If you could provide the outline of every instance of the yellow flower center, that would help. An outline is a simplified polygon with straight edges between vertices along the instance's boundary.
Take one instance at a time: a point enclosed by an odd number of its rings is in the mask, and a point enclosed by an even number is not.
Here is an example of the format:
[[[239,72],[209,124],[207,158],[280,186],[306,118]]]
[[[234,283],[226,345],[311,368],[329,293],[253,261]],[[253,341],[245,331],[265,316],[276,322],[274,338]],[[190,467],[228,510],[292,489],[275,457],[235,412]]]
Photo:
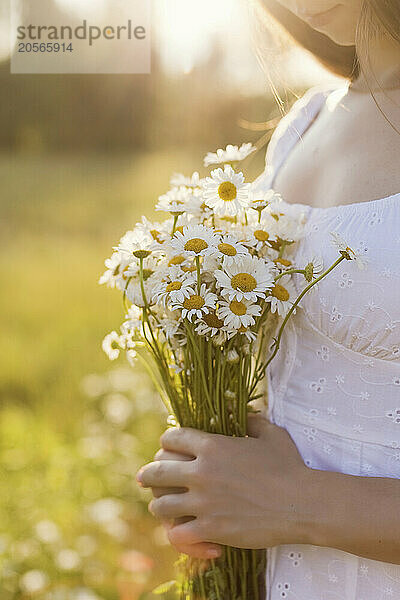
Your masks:
[[[146,281],[153,273],[153,271],[149,269],[143,269],[143,280]]]
[[[238,316],[242,316],[246,314],[247,310],[246,305],[242,302],[238,302],[240,301],[233,300],[230,304],[230,309],[234,314]]]
[[[231,182],[230,181],[226,181],[226,182],[221,183],[218,188],[218,193],[220,198],[224,201],[229,202],[235,200],[237,196],[237,189],[235,185]]]
[[[192,238],[185,243],[184,249],[187,251],[191,251],[197,254],[204,250],[208,247],[208,244],[204,239],[200,238]]]
[[[182,285],[183,284],[179,281],[173,281],[168,284],[166,288],[166,292],[168,292],[177,291],[181,289]]]
[[[265,242],[269,239],[269,233],[265,231],[260,229],[261,230],[257,230],[254,232],[254,236],[258,241]]]
[[[222,254],[226,255],[227,256],[235,256],[237,253],[235,247],[230,244],[226,243],[219,243],[218,248]]]
[[[185,272],[195,272],[197,270],[195,265],[191,265],[193,266],[186,266],[182,267],[182,271]]]
[[[144,259],[148,257],[151,253],[151,252],[152,251],[139,249],[140,250],[133,251],[133,255],[137,258],[140,259]]]
[[[282,258],[278,258],[273,262],[278,263],[286,267],[288,267],[292,265],[292,261],[291,261],[287,259]]]
[[[275,285],[271,292],[272,296],[273,296],[279,300],[284,301],[285,301],[289,300],[290,296],[290,295],[286,288],[279,284],[275,284]]]
[[[126,266],[123,270],[121,274],[123,280],[125,281],[129,278],[128,277],[126,273],[129,268],[129,264],[128,266]]]
[[[254,290],[257,286],[257,282],[255,278],[251,274],[247,273],[237,273],[231,280],[231,284],[234,289],[238,289],[243,292],[250,292]]]
[[[178,265],[182,264],[185,260],[185,256],[184,258],[182,255],[178,255],[169,260],[168,266]]]
[[[217,317],[215,313],[210,313],[205,315],[204,315],[203,319],[206,324],[210,327],[215,328],[220,328],[225,324],[222,320]]]
[[[197,295],[192,295],[190,298],[186,298],[183,304],[184,308],[188,310],[192,310],[192,309],[196,310],[200,309],[204,306],[205,302],[205,301],[201,296]]]
[[[161,235],[159,231],[155,230],[150,230],[150,233],[153,239],[159,243],[163,243],[163,240],[160,239],[160,235]]]

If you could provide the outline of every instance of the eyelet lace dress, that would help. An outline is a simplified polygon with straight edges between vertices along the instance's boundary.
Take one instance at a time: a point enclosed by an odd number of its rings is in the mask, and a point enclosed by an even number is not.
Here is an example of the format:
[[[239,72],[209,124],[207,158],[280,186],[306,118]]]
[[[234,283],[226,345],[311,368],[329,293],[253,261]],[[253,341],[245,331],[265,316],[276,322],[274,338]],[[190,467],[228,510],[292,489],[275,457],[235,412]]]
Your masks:
[[[291,205],[305,212],[307,232],[299,247],[299,264],[306,263],[316,255],[328,266],[337,258],[337,252],[330,242],[330,232],[335,231],[365,256],[368,263],[366,270],[359,270],[353,262],[344,261],[306,297],[284,333],[280,352],[271,365],[268,375],[269,399],[268,418],[288,431],[308,467],[366,477],[400,478],[400,193],[382,199],[328,208],[314,208],[304,205]],[[362,558],[336,549],[306,545],[285,545],[268,549],[267,600],[400,600],[400,566]],[[324,105],[329,94],[338,92],[314,87],[300,99],[278,125],[268,146],[265,171],[255,185],[265,190],[273,186],[274,177],[291,149]],[[299,292],[304,286],[304,279],[296,275],[295,283]]]

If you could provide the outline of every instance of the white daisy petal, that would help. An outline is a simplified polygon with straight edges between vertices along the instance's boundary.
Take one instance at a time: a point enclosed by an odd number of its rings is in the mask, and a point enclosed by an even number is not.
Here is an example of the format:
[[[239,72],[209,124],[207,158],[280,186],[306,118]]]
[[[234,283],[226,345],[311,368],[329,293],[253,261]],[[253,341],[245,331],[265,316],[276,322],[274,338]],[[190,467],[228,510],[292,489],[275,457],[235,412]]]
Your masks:
[[[204,159],[204,166],[207,167],[214,164],[219,164],[236,162],[242,160],[258,149],[250,143],[243,143],[240,147],[231,145],[227,145],[226,149],[219,149],[214,153],[208,153]]]
[[[192,257],[207,256],[215,253],[215,249],[219,239],[219,236],[215,234],[213,229],[208,228],[201,224],[196,225],[189,225],[184,227],[182,233],[179,231],[176,232],[171,240],[170,244],[173,250],[178,254],[187,257]]]
[[[219,270],[215,272],[215,277],[218,285],[221,289],[221,294],[230,300],[243,301],[243,299],[255,302],[259,298],[264,298],[274,284],[274,274],[276,270],[274,264],[250,255],[240,259],[229,266],[224,266],[223,270]]]
[[[360,253],[353,250],[340,234],[337,232],[331,232],[331,239],[332,243],[337,250],[348,260],[354,260],[359,269],[364,270],[368,263],[364,256]]]
[[[171,310],[181,310],[183,319],[187,318],[190,322],[194,317],[197,319],[201,319],[206,314],[215,309],[217,300],[218,299],[216,295],[208,290],[206,285],[202,284],[199,293],[197,288],[193,288],[190,293],[190,296],[184,299],[183,302],[176,302],[171,305]]]
[[[237,330],[242,327],[247,328],[255,324],[255,318],[261,315],[261,307],[257,304],[245,300],[239,301],[234,299],[230,301],[223,300],[219,302],[219,314],[229,328]]]
[[[266,302],[269,302],[271,306],[271,312],[273,313],[277,312],[281,317],[285,317],[287,313],[293,304],[297,297],[296,291],[289,275],[285,275],[278,280],[272,288],[270,293],[266,298]]]
[[[213,209],[215,214],[221,216],[229,216],[233,217],[242,214],[245,208],[247,208],[249,203],[249,184],[245,184],[243,173],[235,173],[231,166],[225,164],[224,171],[220,168],[216,169],[211,172],[211,177],[207,177],[203,185],[203,196],[206,205]]]

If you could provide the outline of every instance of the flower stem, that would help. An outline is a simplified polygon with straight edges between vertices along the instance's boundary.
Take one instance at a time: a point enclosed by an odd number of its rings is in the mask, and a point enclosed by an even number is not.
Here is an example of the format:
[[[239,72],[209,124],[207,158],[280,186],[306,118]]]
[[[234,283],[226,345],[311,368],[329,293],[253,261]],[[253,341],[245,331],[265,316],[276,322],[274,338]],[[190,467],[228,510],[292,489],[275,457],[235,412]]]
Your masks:
[[[179,215],[174,215],[174,218],[173,225],[171,233],[171,236],[172,238],[176,230],[177,220],[178,222]]]
[[[278,281],[283,276],[295,273],[300,273],[304,275],[305,274],[305,270],[303,269],[291,269],[284,271],[276,276],[274,281]]]
[[[196,256],[196,261],[197,279],[197,289],[198,295],[200,295],[201,287],[201,278],[200,261],[200,257],[198,256]]]
[[[277,338],[276,338],[274,351],[263,367],[263,370],[268,367],[268,366],[276,355],[280,347],[281,338],[285,327],[289,319],[302,299],[312,287],[322,280],[326,276],[343,261],[346,257],[341,256],[324,272],[317,278],[307,286],[300,294],[289,310],[279,330]]]

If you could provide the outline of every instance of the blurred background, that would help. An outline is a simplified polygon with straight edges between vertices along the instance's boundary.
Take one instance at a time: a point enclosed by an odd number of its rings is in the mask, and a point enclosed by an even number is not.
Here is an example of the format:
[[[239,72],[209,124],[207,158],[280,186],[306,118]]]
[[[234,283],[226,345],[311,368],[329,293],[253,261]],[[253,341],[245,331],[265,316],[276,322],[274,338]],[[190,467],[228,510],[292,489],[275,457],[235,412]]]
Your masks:
[[[0,175],[1,187],[0,322],[0,600],[35,598],[46,600],[127,600],[150,599],[149,589],[173,576],[172,566],[177,557],[167,543],[162,529],[147,511],[148,493],[139,491],[133,475],[142,464],[152,459],[167,416],[149,380],[136,366],[133,370],[121,360],[111,364],[101,350],[102,337],[120,324],[123,311],[120,293],[97,286],[104,261],[121,235],[144,213],[151,217],[157,197],[168,189],[170,173],[177,171],[189,174],[200,166],[205,153],[227,145],[269,138],[271,126],[281,114],[255,50],[260,34],[270,51],[263,63],[274,60],[274,71],[286,76],[276,82],[288,105],[311,85],[336,79],[303,51],[286,44],[273,52],[271,32],[256,25],[247,0],[155,0],[153,10],[153,63],[151,75],[116,76],[84,75],[10,75],[9,59],[14,46],[8,35],[8,0],[0,0]],[[35,0],[54,13],[73,10],[77,0]],[[111,8],[112,0],[79,0],[91,14]],[[253,163],[254,176],[263,168],[264,148]]]

